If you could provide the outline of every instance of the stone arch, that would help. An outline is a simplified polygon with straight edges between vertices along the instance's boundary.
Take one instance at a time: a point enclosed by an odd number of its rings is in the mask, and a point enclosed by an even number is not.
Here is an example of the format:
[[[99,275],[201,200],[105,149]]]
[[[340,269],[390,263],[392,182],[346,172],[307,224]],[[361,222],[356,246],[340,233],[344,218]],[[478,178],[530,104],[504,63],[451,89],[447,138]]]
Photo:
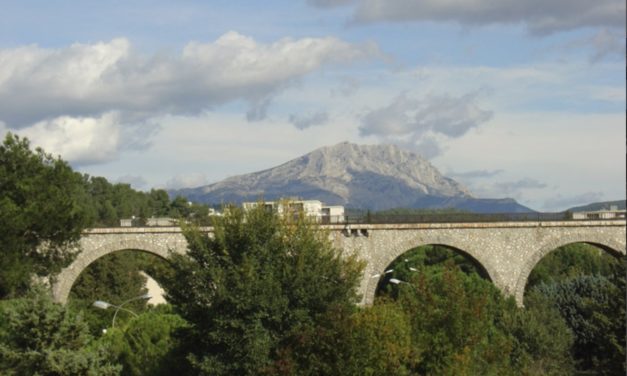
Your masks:
[[[76,280],[83,271],[92,263],[100,258],[118,251],[127,250],[135,250],[148,253],[153,254],[164,259],[168,258],[170,251],[167,246],[158,243],[135,239],[128,240],[118,240],[108,242],[97,248],[89,250],[82,250],[74,261],[67,267],[62,270],[55,278],[52,289],[52,293],[54,301],[64,304],[67,302],[71,289]]]
[[[366,269],[374,272],[372,274],[363,276],[367,281],[363,301],[365,305],[369,305],[373,304],[377,286],[380,278],[370,278],[374,274],[383,274],[387,267],[404,254],[412,249],[422,246],[433,245],[437,245],[445,247],[454,251],[472,260],[483,272],[488,279],[499,288],[501,279],[498,272],[480,250],[473,248],[471,244],[463,244],[452,241],[447,241],[438,238],[436,239],[425,239],[406,241],[390,247],[390,249],[370,267]]]
[[[524,294],[528,278],[535,267],[542,259],[550,253],[558,248],[569,244],[582,243],[593,245],[609,253],[614,256],[626,256],[626,244],[624,239],[620,240],[613,239],[609,239],[602,234],[594,233],[589,234],[569,234],[571,235],[549,240],[545,242],[538,247],[535,252],[530,255],[523,264],[515,287],[514,296],[518,305],[522,307],[524,299]]]

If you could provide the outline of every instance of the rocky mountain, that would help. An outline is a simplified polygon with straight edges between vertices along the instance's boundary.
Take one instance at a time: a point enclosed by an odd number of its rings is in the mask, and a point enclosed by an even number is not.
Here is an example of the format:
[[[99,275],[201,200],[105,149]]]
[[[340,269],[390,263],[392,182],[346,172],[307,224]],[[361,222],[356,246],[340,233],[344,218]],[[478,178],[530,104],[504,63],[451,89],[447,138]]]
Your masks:
[[[526,212],[531,210],[510,199],[495,200],[474,198],[466,188],[457,182],[440,174],[436,168],[420,156],[391,145],[359,145],[348,143],[341,143],[333,146],[323,147],[276,167],[258,172],[231,177],[219,182],[202,187],[172,191],[171,194],[184,196],[193,201],[216,204],[259,200],[275,200],[281,198],[316,199],[331,205],[342,205],[352,208],[379,210],[402,207],[409,208],[442,208],[449,207],[478,212]]]

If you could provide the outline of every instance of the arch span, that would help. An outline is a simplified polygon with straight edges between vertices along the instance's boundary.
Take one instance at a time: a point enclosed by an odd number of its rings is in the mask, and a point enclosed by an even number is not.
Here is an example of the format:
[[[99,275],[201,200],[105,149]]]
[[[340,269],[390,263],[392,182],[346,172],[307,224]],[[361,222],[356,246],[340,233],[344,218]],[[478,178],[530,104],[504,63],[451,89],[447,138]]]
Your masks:
[[[574,234],[571,236],[559,239],[554,239],[543,244],[532,254],[528,257],[521,269],[516,285],[514,293],[516,301],[519,306],[523,305],[525,290],[529,276],[537,264],[546,256],[553,251],[559,248],[570,244],[581,243],[589,244],[597,247],[614,256],[626,256],[626,242],[613,239],[607,239],[601,236],[595,236],[591,234],[582,235]]]
[[[57,302],[65,304],[67,301],[72,287],[79,276],[90,264],[100,258],[118,251],[127,250],[150,253],[166,260],[170,253],[170,249],[166,245],[137,239],[131,240],[118,240],[108,242],[90,252],[80,252],[75,260],[67,267],[62,270],[55,278],[52,289],[53,299]]]
[[[371,305],[374,301],[378,284],[381,278],[371,278],[372,275],[380,274],[382,276],[385,271],[393,262],[400,258],[406,253],[418,247],[434,245],[443,247],[453,251],[463,256],[472,261],[475,266],[480,270],[481,274],[497,286],[500,277],[496,269],[492,267],[490,260],[486,259],[482,253],[472,248],[471,244],[457,244],[453,242],[431,241],[423,240],[421,241],[415,240],[411,242],[404,242],[397,245],[392,252],[386,252],[383,257],[374,262],[371,268],[366,271],[367,285],[365,291],[364,301],[366,305]]]

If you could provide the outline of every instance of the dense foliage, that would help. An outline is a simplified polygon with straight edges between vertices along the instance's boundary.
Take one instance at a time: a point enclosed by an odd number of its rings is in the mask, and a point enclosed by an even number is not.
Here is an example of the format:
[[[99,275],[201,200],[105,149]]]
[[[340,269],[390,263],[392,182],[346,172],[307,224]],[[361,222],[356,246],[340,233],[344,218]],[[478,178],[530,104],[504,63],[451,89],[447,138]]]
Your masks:
[[[410,374],[466,375],[511,375],[526,374],[567,375],[572,368],[569,352],[572,338],[556,310],[520,310],[511,298],[505,299],[501,294],[468,260],[464,262],[451,251],[438,246],[424,246],[408,252],[389,267],[393,272],[385,276],[379,286],[380,292],[377,304],[392,305],[410,318],[412,364],[407,365]],[[395,284],[390,283],[390,276],[402,282]],[[549,327],[553,332],[549,335],[543,331]]]
[[[117,375],[122,368],[110,362],[104,348],[95,346],[89,333],[87,325],[80,316],[66,307],[54,303],[45,291],[33,290],[25,298],[2,301],[0,305],[0,316],[3,320],[0,324],[0,375],[91,375],[96,376]]]
[[[190,247],[186,256],[173,256],[172,261],[176,276],[166,288],[169,299],[177,311],[191,326],[184,337],[190,350],[189,359],[199,374],[224,374],[255,375],[270,371],[279,365],[294,374],[300,366],[295,358],[290,355],[290,344],[303,333],[321,324],[330,311],[352,309],[356,301],[355,289],[360,273],[360,264],[348,257],[342,257],[331,245],[326,234],[309,224],[304,217],[289,221],[260,207],[246,212],[233,207],[215,226],[215,236],[210,237],[190,227],[185,232]]]
[[[561,248],[546,256],[535,268],[529,278],[525,303],[527,307],[538,307],[538,305],[550,305],[557,309],[572,332],[575,340],[572,350],[572,355],[576,362],[577,371],[584,375],[589,372],[604,375],[624,374],[627,370],[625,362],[626,304],[626,289],[625,285],[626,265],[625,257],[613,257],[598,248],[584,244],[572,244]],[[545,297],[538,302],[538,296]]]
[[[68,164],[59,158],[55,158],[40,149],[31,150],[28,140],[9,133],[0,147],[0,227],[4,229],[0,233],[0,298],[20,296],[27,291],[33,275],[44,276],[57,272],[72,260],[71,247],[80,236],[82,230],[91,226],[120,226],[120,219],[135,218],[135,224],[142,225],[151,217],[169,217],[190,220],[200,224],[208,224],[210,220],[207,205],[190,204],[185,198],[179,197],[170,200],[166,191],[153,189],[149,192],[134,191],[128,184],[111,184],[103,177],[91,177],[74,172]]]
[[[45,276],[57,271],[68,263],[73,255],[67,248],[79,238],[82,230],[90,224],[90,218],[87,210],[88,202],[81,175],[74,172],[67,163],[58,158],[54,158],[40,149],[32,151],[27,140],[9,133],[0,147],[0,229],[0,298],[14,297],[22,294],[28,289],[33,275]]]
[[[385,274],[380,278],[377,288],[377,294],[380,295],[384,294],[396,297],[399,290],[394,285],[389,282],[392,277],[404,281],[408,281],[412,279],[415,273],[422,272],[425,270],[442,270],[437,268],[450,264],[454,265],[462,272],[466,274],[475,274],[481,278],[488,279],[488,275],[481,265],[469,256],[455,250],[439,245],[425,245],[409,251],[404,254],[392,263]]]
[[[171,312],[166,306],[148,311],[129,321],[122,327],[110,328],[98,343],[107,348],[111,356],[122,365],[122,375],[134,375],[167,376],[177,374],[181,374],[184,367],[184,355],[181,351],[180,340],[173,335],[178,329],[186,327],[185,321],[179,316]]]
[[[142,192],[132,189],[129,184],[119,183],[115,184],[109,183],[104,177],[93,177],[85,176],[86,187],[89,197],[89,207],[90,213],[96,226],[120,226],[120,219],[134,219],[133,224],[138,225],[144,225],[149,217],[168,217],[178,219],[189,219],[201,224],[207,224],[209,220],[208,214],[209,209],[206,205],[192,204],[182,197],[177,197],[171,200],[165,190],[159,189],[153,189],[149,192]]]

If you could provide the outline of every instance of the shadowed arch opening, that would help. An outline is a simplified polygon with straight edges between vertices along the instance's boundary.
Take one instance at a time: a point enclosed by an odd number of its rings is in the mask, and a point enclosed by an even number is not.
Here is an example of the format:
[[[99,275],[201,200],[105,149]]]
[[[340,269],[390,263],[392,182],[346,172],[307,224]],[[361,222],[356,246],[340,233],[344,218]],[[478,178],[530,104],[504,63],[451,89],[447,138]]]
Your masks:
[[[369,278],[378,279],[375,291],[375,296],[378,296],[390,294],[395,295],[397,286],[411,280],[415,274],[432,272],[437,269],[448,268],[454,269],[466,274],[475,274],[483,279],[492,282],[491,276],[481,263],[468,253],[458,248],[444,244],[425,244],[408,250],[392,261],[385,269]]]
[[[572,334],[573,344],[571,349],[575,362],[578,374],[596,373],[603,370],[602,374],[620,374],[624,372],[623,363],[625,356],[625,298],[626,294],[625,279],[627,268],[626,256],[614,248],[595,242],[571,242],[549,251],[536,263],[528,276],[524,294],[525,307],[530,310],[553,310],[560,316]]]
[[[595,250],[590,252],[606,256],[608,260],[612,260],[624,258],[625,254],[625,244],[614,244],[613,242],[595,241],[574,239],[564,241],[557,243],[550,243],[545,245],[532,255],[522,269],[517,282],[514,294],[517,302],[521,305],[523,304],[525,292],[528,287],[529,278],[540,262],[548,256],[561,249],[570,248],[577,244],[586,246],[590,250]]]
[[[166,301],[163,298],[164,292],[160,285],[171,277],[172,271],[168,260],[159,255],[141,250],[135,249],[125,249],[109,253],[95,260],[85,267],[75,280],[70,289],[68,304],[78,310],[82,310],[87,321],[95,334],[111,325],[113,309],[105,310],[97,309],[92,306],[95,301],[104,301],[117,306],[130,300],[124,307],[138,314]],[[132,316],[127,311],[118,316],[118,320],[124,320]],[[132,299],[147,294],[151,295],[150,299]]]
[[[140,240],[119,240],[117,241],[108,242],[97,248],[80,252],[75,260],[67,267],[62,270],[54,279],[52,290],[54,300],[61,303],[66,303],[68,299],[71,289],[79,275],[85,269],[91,264],[102,257],[115,252],[126,250],[133,250],[136,252],[144,252],[152,254],[166,260],[170,256],[170,251],[166,245]]]
[[[619,251],[607,245],[595,242],[582,241],[567,243],[539,254],[538,260],[534,263],[527,275],[524,291],[524,297],[532,289],[541,284],[549,284],[586,275],[608,276],[620,269],[625,267],[625,255]]]

